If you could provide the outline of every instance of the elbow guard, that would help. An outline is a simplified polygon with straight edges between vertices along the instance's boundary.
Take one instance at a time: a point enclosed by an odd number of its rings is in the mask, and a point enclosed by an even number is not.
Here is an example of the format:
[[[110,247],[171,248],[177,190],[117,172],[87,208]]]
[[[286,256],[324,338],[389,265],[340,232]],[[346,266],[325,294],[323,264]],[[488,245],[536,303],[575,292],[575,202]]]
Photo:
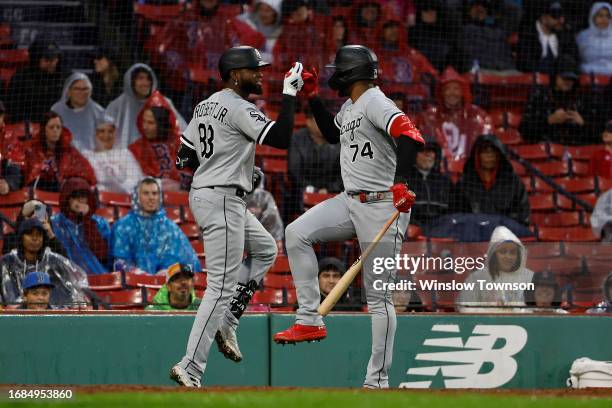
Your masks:
[[[401,136],[406,136],[410,138],[423,145],[425,143],[423,138],[420,132],[406,115],[402,113],[403,114],[397,114],[392,120],[388,126],[387,132],[393,137],[397,138]]]
[[[176,159],[176,168],[179,170],[187,169],[196,170],[199,166],[199,162],[196,151],[188,147],[181,143]]]

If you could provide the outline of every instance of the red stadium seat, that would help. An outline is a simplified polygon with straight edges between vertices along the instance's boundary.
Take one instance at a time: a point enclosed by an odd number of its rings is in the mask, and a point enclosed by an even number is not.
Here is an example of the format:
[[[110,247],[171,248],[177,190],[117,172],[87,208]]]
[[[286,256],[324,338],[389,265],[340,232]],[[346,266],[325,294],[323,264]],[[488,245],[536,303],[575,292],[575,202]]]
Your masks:
[[[284,302],[283,297],[283,293],[282,289],[266,289],[262,291],[260,290],[255,291],[250,303],[255,304],[282,305]]]
[[[188,207],[183,207],[183,221],[185,222],[192,223],[196,223],[195,218],[190,208]]]
[[[90,289],[95,291],[114,290],[119,290],[123,288],[122,281],[122,277],[121,272],[113,272],[111,273],[102,274],[94,275],[89,275],[87,276]]]
[[[309,193],[305,191],[303,194],[303,199],[304,205],[306,208],[310,208],[320,203],[321,202],[326,200],[335,196],[337,194],[331,193],[326,194],[320,193]]]
[[[110,206],[131,207],[132,204],[130,195],[125,193],[121,193],[105,191],[101,191],[98,193],[99,203],[105,206]]]
[[[294,286],[293,279],[291,275],[271,274],[266,274],[263,281],[264,283],[264,287],[269,288],[274,288],[278,289],[287,288],[293,288]]]
[[[530,194],[535,191],[534,189],[532,177],[530,176],[525,176],[520,178],[528,194]]]
[[[534,186],[533,191],[539,193],[550,193],[554,191],[554,189],[550,184],[546,183],[543,179],[538,177],[534,177]]]
[[[523,165],[516,161],[512,160],[511,162],[514,172],[520,177],[527,175],[527,171]]]
[[[568,242],[564,244],[564,251],[567,255],[579,257],[585,257],[589,259],[612,262],[612,243],[601,242],[596,244],[590,243]]]
[[[200,236],[200,229],[198,225],[199,224],[191,223],[184,223],[180,225],[180,228],[183,232],[190,240],[193,239],[198,239]]]
[[[198,240],[190,240],[190,243],[195,252],[198,256],[203,255],[204,255],[204,246],[202,241]]]
[[[552,161],[554,162],[537,163],[533,165],[545,175],[553,177],[560,176],[565,176],[569,174],[569,167],[566,161]]]
[[[557,257],[561,256],[564,252],[564,247],[562,243],[556,242],[534,242],[528,242],[524,244],[528,252],[528,258],[550,258]],[[538,214],[539,217],[543,214]]]
[[[560,194],[557,194],[556,200],[556,204],[558,208],[564,210],[569,210],[579,209],[583,208],[577,203],[567,197]],[[587,193],[585,194],[580,194],[576,195],[576,198],[581,200],[591,206],[594,206],[596,199],[595,193]]]
[[[33,190],[32,198],[40,201],[48,205],[53,206],[59,206],[60,195],[56,192],[50,192],[42,190]]]
[[[563,145],[555,143],[548,143],[548,150],[549,156],[550,158],[560,160],[564,158],[566,153],[566,147]]]
[[[197,289],[205,289],[207,286],[207,274],[203,272],[198,272],[194,273],[194,287]]]
[[[134,13],[139,16],[149,21],[158,22],[168,22],[179,16],[181,12],[182,4],[162,5],[143,4],[135,3],[134,6]]]
[[[288,170],[287,163],[286,159],[264,158],[262,162],[262,170],[266,173],[277,173],[286,174]]]
[[[560,178],[555,180],[560,186],[566,190],[571,193],[589,193],[595,191],[595,179],[592,177],[585,177],[581,178]]]
[[[165,207],[167,217],[171,220],[177,224],[181,224],[182,222],[181,209],[180,207]]]
[[[583,146],[568,146],[566,147],[568,155],[575,161],[589,161],[593,154],[593,152],[600,149],[602,145],[587,145]]]
[[[269,271],[271,273],[276,273],[285,274],[290,272],[290,268],[288,260],[288,257],[285,255],[279,254],[276,259],[274,264],[272,266]]]
[[[189,194],[186,192],[164,192],[163,197],[164,206],[189,206]]]
[[[496,129],[494,133],[503,144],[510,146],[514,146],[523,143],[523,140],[518,130],[514,128],[508,128],[504,129]]]
[[[591,242],[595,242],[600,240],[593,233],[590,227],[582,227],[579,226],[575,227],[544,227],[538,228],[538,238],[542,241],[552,241]]]
[[[551,194],[535,194],[528,197],[531,211],[539,212],[546,211],[550,212],[555,210],[554,200],[554,196]]]
[[[559,257],[537,258],[528,256],[526,267],[535,272],[539,272],[550,271],[557,275],[576,275],[582,273],[582,261],[580,258],[568,257]]]
[[[112,309],[143,309],[145,305],[144,302],[145,298],[144,297],[143,288],[137,288],[139,289],[123,290],[112,290],[97,292],[98,296],[105,302],[110,303]]]
[[[129,272],[125,274],[125,283],[127,287],[141,287],[154,288],[159,289],[166,281],[166,275],[137,274]]]
[[[421,229],[418,225],[409,224],[407,231],[407,239],[411,240],[415,240],[422,234]]]
[[[537,144],[531,144],[521,145],[513,147],[516,153],[522,158],[526,160],[533,161],[541,161],[548,160],[549,156],[546,143],[541,143]]]
[[[532,224],[541,227],[561,227],[576,226],[580,225],[580,211],[562,211],[564,212],[552,213],[535,213],[531,214],[530,219]]]
[[[270,146],[264,145],[256,145],[256,155],[265,158],[287,158],[287,151],[285,150],[275,148]]]
[[[113,207],[101,207],[96,210],[96,215],[97,215],[103,218],[109,222],[109,223],[113,223],[115,220],[115,208]]]

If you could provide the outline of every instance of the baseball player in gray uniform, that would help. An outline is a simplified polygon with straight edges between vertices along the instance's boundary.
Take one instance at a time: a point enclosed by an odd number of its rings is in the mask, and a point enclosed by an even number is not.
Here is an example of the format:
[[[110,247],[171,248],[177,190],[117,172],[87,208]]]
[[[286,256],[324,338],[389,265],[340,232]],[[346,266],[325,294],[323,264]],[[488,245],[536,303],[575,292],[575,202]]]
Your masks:
[[[261,68],[271,64],[262,60],[258,51],[252,47],[242,46],[228,49],[219,59],[219,71],[225,87],[196,106],[192,119],[182,136],[177,161],[177,168],[190,168],[195,171],[189,197],[191,209],[202,231],[206,251],[207,289],[196,316],[189,338],[185,357],[170,370],[170,378],[186,387],[199,387],[213,339],[217,341],[219,348],[227,357],[239,362],[241,358],[235,334],[238,321],[257,285],[276,258],[277,250],[275,240],[246,208],[244,198],[253,188],[255,144],[263,144],[287,150],[293,129],[296,95],[303,85],[301,64],[296,62],[285,76],[281,110],[276,121],[270,120],[247,99],[250,94],[261,94],[263,77]],[[250,268],[241,267],[245,248],[251,259]]]
[[[328,142],[341,144],[341,170],[345,191],[340,194],[317,205],[286,227],[286,246],[299,304],[295,324],[288,329],[273,335],[276,343],[290,343],[319,340],[326,337],[327,332],[321,316],[317,312],[320,300],[317,278],[317,259],[312,245],[316,243],[350,239],[356,236],[363,250],[371,243],[380,229],[397,209],[402,213],[379,242],[377,256],[393,257],[399,252],[409,221],[410,209],[415,197],[406,184],[406,174],[414,163],[417,150],[424,142],[420,134],[407,117],[373,82],[377,77],[378,58],[370,49],[359,45],[350,45],[339,48],[332,66],[335,70],[329,81],[330,87],[339,91],[340,95],[349,97],[335,117],[326,110],[321,99],[317,97],[317,72],[304,72],[304,92],[309,96],[309,104],[317,123]],[[373,283],[376,278],[388,283],[394,281],[396,270],[388,270],[378,275],[374,274],[370,263],[366,259],[363,270],[363,278],[369,311],[372,318],[372,343],[371,356],[363,386],[370,388],[389,388],[388,374],[391,366],[396,320],[391,293],[386,290],[375,290]]]

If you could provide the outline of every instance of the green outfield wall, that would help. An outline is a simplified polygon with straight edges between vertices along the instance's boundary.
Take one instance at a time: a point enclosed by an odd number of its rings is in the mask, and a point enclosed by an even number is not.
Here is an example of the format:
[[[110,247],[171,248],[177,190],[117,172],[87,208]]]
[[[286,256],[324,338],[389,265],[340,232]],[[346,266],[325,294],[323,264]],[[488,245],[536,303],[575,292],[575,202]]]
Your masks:
[[[612,360],[612,318],[607,316],[414,314],[398,317],[391,383],[393,387],[416,388],[564,388],[572,360],[584,356],[601,360]],[[183,354],[194,315],[0,315],[0,383],[37,384],[172,384],[167,378],[167,371]],[[289,326],[294,321],[291,315],[250,314],[243,317],[238,335],[245,359],[239,364],[226,360],[213,348],[204,381],[207,385],[255,385],[322,387],[360,387],[369,357],[370,339],[369,315],[338,314],[327,317],[328,339],[319,343],[280,346],[270,343],[272,334]]]

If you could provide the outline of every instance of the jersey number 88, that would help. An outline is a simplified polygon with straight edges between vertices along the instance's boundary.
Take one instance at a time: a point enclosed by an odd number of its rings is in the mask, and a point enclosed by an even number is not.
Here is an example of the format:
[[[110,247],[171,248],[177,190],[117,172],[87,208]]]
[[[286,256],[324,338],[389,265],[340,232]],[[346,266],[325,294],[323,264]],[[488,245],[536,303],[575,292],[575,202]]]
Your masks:
[[[213,143],[214,137],[214,130],[212,125],[208,124],[208,125],[201,123],[198,127],[200,137],[201,157],[208,159],[213,155],[214,151],[214,147]]]

